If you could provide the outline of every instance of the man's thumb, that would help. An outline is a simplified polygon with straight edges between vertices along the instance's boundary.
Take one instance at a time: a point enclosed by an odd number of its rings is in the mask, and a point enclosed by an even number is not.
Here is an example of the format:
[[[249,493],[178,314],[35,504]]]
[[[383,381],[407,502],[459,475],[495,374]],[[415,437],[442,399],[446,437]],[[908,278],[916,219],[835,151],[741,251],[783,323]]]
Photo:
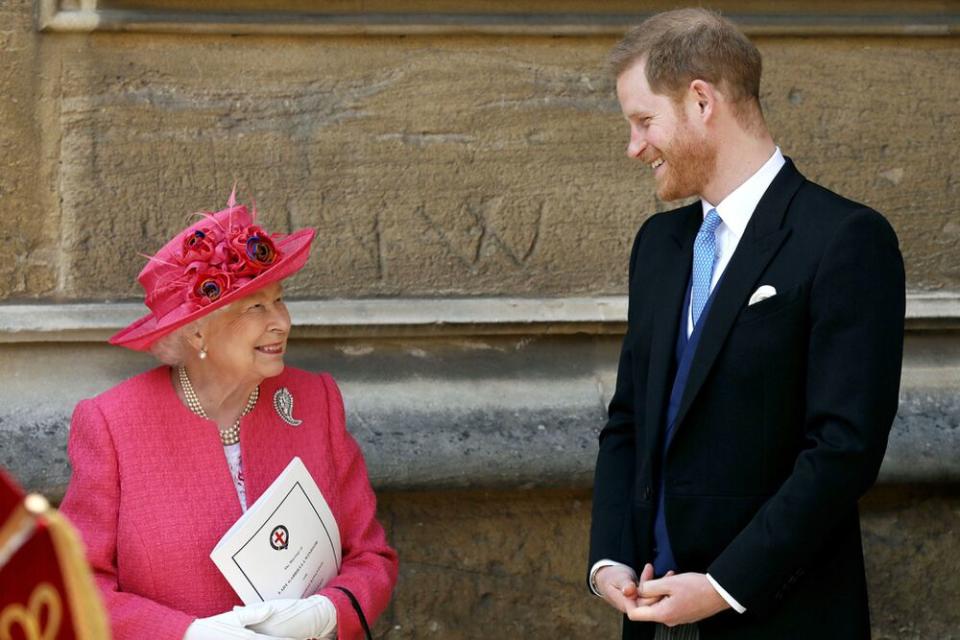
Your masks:
[[[644,598],[664,596],[671,594],[670,583],[667,579],[656,579],[643,582],[640,589],[640,596]]]

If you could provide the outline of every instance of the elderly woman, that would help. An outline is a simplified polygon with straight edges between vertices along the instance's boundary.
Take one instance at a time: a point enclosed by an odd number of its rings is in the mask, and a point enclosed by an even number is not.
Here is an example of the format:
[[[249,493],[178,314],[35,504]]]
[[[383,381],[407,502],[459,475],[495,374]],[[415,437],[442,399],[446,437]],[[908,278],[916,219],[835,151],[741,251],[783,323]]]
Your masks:
[[[283,299],[281,282],[306,263],[315,230],[305,229],[286,235],[267,235],[231,197],[227,209],[203,217],[175,237],[150,260],[139,276],[151,313],[112,337],[111,343],[154,354],[165,364],[128,380],[94,398],[80,402],[73,415],[68,448],[73,474],[61,508],[80,529],[111,619],[114,638],[190,640],[292,638],[355,638],[370,634],[366,627],[386,608],[397,574],[397,557],[375,517],[375,499],[360,450],[346,430],[342,398],[332,377],[283,366],[291,322]],[[341,531],[342,565],[339,574],[315,595],[296,600],[277,600],[244,607],[208,555],[220,538],[296,456],[300,457],[328,503]]]

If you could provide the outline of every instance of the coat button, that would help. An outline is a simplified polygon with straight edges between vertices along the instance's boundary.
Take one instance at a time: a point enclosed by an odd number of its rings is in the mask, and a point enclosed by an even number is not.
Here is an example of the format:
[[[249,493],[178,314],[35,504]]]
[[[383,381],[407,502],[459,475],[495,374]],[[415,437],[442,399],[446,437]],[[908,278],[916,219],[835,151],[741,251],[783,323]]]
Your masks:
[[[652,499],[653,495],[653,491],[651,487],[645,486],[642,490],[642,496],[644,500],[648,500]]]

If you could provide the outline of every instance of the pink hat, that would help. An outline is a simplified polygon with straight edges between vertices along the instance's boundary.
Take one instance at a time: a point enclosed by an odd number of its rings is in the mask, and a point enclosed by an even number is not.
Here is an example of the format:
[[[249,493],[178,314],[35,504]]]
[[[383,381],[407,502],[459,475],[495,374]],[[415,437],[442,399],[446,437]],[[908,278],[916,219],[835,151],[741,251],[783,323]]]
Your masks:
[[[111,337],[109,343],[140,351],[147,351],[156,340],[213,311],[295,273],[305,264],[315,232],[312,228],[302,229],[286,235],[265,233],[255,222],[244,205],[236,205],[232,194],[227,208],[212,214],[203,214],[203,218],[175,236],[152,257],[137,278],[145,292],[145,303],[151,312]]]

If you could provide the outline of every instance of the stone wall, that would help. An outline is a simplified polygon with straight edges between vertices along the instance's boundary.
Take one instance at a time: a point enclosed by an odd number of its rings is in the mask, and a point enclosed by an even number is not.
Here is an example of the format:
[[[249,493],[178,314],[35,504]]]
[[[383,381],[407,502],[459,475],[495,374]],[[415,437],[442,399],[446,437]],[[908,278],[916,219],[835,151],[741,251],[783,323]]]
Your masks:
[[[320,231],[314,259],[292,289],[300,297],[617,294],[625,289],[625,260],[634,230],[647,215],[668,205],[655,201],[648,172],[623,157],[627,132],[602,63],[613,37],[453,36],[311,37],[35,32],[27,0],[3,0],[0,63],[0,212],[6,257],[0,265],[0,300],[96,300],[137,297],[135,277],[143,262],[138,254],[156,249],[195,210],[220,208],[235,180],[244,199],[256,199],[265,221],[278,230],[312,224]],[[960,237],[954,206],[960,197],[955,168],[960,162],[960,106],[951,97],[959,87],[960,43],[953,37],[757,37],[767,67],[761,97],[777,141],[810,178],[886,213],[901,237],[911,289],[960,288],[960,267],[954,259]]]
[[[380,637],[420,639],[529,638],[618,638],[619,620],[600,600],[583,596],[583,576],[590,507],[590,492],[574,491],[503,492],[383,494],[379,509],[402,555],[401,575],[393,604],[377,627]],[[862,523],[874,640],[942,640],[958,637],[960,584],[956,577],[960,567],[960,497],[955,486],[914,488],[892,485],[874,488],[862,502]]]
[[[401,556],[401,582],[377,635],[390,638],[615,637],[618,617],[583,591],[592,461],[615,373],[630,241],[643,218],[668,206],[654,198],[648,173],[624,157],[627,132],[602,64],[617,35],[608,27],[559,37],[538,29],[386,30],[378,35],[257,33],[249,24],[233,34],[200,27],[79,32],[37,31],[33,11],[49,1],[0,0],[0,369],[0,460],[30,488],[61,497],[68,475],[64,447],[72,404],[152,365],[148,358],[106,347],[102,339],[141,311],[117,301],[140,301],[135,279],[144,259],[198,210],[220,208],[235,181],[271,230],[318,227],[313,259],[287,290],[299,302],[291,363],[332,372],[343,385],[351,427],[364,449],[381,500],[380,514]],[[762,103],[778,142],[809,178],[885,212],[900,236],[914,308],[909,320],[901,407],[879,484],[861,504],[875,638],[960,638],[960,539],[957,535],[960,476],[960,214],[960,135],[958,19],[948,2],[913,2],[911,12],[942,15],[943,29],[824,29],[789,21],[804,3],[777,3],[780,27],[752,31],[766,59]],[[821,3],[836,14],[900,10],[888,0]],[[716,2],[761,12],[767,2]],[[579,11],[591,3],[563,0],[557,10]],[[257,2],[218,0],[208,4],[257,8]],[[635,3],[604,3],[613,12]],[[152,4],[116,0],[111,6]]]

